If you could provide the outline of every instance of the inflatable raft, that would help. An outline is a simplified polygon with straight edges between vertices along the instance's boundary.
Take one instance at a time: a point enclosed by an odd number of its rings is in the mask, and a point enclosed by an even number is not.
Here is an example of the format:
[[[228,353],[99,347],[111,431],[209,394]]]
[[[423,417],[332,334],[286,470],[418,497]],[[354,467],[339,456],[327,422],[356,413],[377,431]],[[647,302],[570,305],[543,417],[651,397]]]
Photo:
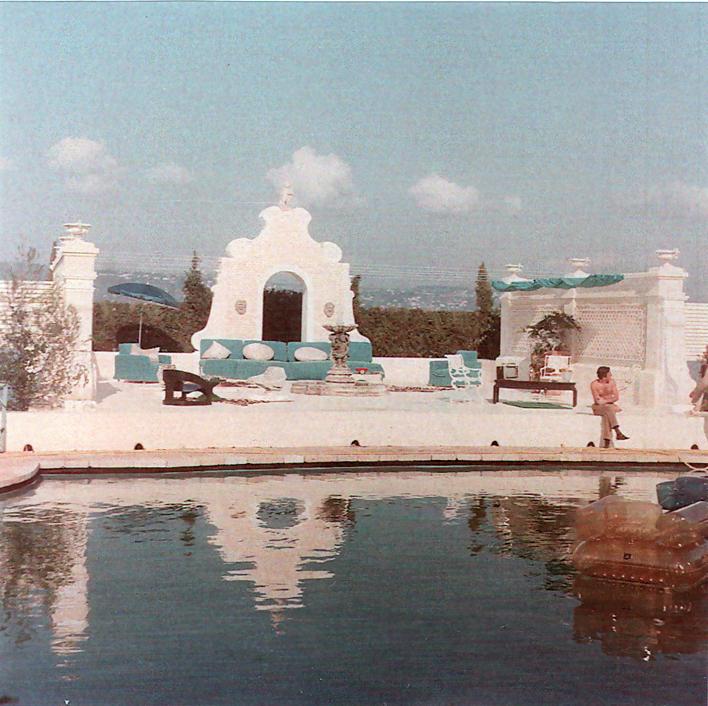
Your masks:
[[[573,551],[572,560],[578,572],[586,576],[612,581],[632,583],[678,590],[688,590],[702,584],[708,576],[708,501],[699,501],[672,513],[663,513],[660,506],[648,502],[627,500],[616,496],[608,496],[579,510],[577,514],[576,529],[577,543]]]

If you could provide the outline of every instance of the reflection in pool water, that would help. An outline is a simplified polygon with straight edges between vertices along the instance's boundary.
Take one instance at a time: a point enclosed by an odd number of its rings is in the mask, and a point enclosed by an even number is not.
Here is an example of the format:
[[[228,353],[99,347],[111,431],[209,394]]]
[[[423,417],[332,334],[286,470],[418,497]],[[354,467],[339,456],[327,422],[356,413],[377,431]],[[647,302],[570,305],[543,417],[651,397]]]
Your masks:
[[[0,698],[28,704],[73,703],[85,704],[400,703],[518,704],[523,703],[703,703],[707,612],[705,594],[670,594],[625,589],[576,577],[569,562],[575,508],[609,493],[654,500],[654,484],[665,477],[645,473],[407,472],[254,476],[136,477],[46,480],[30,491],[0,500],[0,595],[3,611],[0,627]]]

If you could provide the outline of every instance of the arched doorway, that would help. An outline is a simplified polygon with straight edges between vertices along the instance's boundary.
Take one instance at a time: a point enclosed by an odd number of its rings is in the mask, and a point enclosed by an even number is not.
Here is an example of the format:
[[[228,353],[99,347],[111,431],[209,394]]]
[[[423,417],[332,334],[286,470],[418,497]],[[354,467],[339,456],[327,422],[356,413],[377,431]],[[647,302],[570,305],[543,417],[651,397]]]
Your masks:
[[[303,309],[305,290],[305,284],[301,278],[291,272],[280,272],[269,278],[264,287],[263,296],[263,306],[262,339],[287,342],[303,340]]]

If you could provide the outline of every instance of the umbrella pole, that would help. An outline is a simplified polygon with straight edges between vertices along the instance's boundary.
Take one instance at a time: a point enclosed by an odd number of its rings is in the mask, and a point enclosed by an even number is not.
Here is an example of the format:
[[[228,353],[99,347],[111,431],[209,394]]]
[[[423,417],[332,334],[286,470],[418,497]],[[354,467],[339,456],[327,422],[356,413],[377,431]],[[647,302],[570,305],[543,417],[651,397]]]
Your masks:
[[[141,305],[140,310],[139,329],[139,333],[138,344],[141,349],[142,347],[141,343],[142,335],[143,313],[143,305]]]

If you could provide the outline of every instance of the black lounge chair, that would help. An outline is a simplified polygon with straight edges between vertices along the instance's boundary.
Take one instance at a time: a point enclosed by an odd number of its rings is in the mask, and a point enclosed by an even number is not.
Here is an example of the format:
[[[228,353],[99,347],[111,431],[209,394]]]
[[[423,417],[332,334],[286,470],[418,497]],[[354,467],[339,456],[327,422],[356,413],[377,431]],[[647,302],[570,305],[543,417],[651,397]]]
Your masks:
[[[165,396],[162,405],[211,405],[216,398],[212,389],[222,381],[218,378],[208,380],[189,372],[172,369],[166,369],[162,372],[165,386]],[[200,392],[201,396],[197,398],[188,398],[187,395],[194,392]],[[180,398],[175,396],[176,392],[181,394]]]

